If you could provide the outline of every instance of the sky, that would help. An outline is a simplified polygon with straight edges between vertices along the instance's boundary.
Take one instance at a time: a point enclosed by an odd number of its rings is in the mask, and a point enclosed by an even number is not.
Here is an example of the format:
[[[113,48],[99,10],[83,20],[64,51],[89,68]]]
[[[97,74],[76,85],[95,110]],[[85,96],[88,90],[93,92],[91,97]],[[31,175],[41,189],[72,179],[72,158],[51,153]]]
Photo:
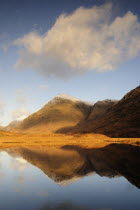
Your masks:
[[[67,94],[78,98],[85,101],[90,101],[94,103],[99,100],[110,99],[121,99],[125,94],[139,85],[140,79],[140,1],[136,0],[114,0],[110,1],[100,0],[27,0],[22,1],[16,0],[1,0],[0,3],[0,125],[5,125],[14,120],[22,120],[30,114],[40,109],[50,100],[59,94]]]

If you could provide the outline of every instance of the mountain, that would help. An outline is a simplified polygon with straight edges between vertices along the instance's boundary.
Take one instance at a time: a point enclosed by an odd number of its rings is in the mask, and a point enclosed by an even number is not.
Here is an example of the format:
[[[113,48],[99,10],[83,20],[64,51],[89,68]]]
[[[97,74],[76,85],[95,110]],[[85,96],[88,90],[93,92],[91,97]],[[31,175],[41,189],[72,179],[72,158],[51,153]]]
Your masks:
[[[17,132],[38,133],[48,133],[55,132],[61,128],[69,126],[75,126],[81,121],[85,119],[89,114],[91,110],[91,105],[78,99],[63,94],[57,96],[49,102],[41,109],[37,112],[31,115],[18,125],[11,131]]]
[[[117,100],[113,100],[107,99],[108,100],[99,101],[95,103],[92,107],[92,109],[90,115],[88,116],[88,120],[93,119],[97,120],[98,119],[102,118],[102,117],[112,106],[113,105],[117,102]]]
[[[3,128],[4,131],[10,131],[16,127],[20,122],[21,124],[21,121],[20,121],[14,120],[16,121],[13,121],[6,126],[4,127]]]
[[[82,133],[86,132],[87,128],[88,130],[89,125],[87,125],[87,122],[92,123],[92,121],[96,122],[96,121],[100,120],[117,101],[116,100],[112,100],[108,99],[106,100],[96,102],[93,106],[92,104],[92,106],[89,113],[83,121],[83,119],[76,125],[78,126],[68,127],[64,127],[58,130],[57,129],[57,133],[69,133],[69,132],[75,133],[79,132],[77,133]]]
[[[100,115],[96,116],[96,114],[95,109],[97,112],[98,104],[97,102],[94,106],[93,104],[92,112],[86,120],[80,122],[76,127],[71,129],[70,131],[76,133],[74,132],[82,133],[86,133],[90,132],[108,135],[108,136],[113,137],[131,137],[135,138],[136,137],[140,137],[140,86],[139,86],[128,93],[120,100],[118,102],[110,103],[110,107],[109,107]]]
[[[4,127],[2,126],[0,126],[0,131],[3,131]]]
[[[17,120],[11,122],[6,126],[0,126],[0,131],[10,131],[14,129],[20,122],[21,124],[21,121],[15,121]]]
[[[43,108],[37,112],[31,115],[18,125],[12,131],[16,132],[37,133],[66,133],[64,134],[73,133],[93,133],[104,134],[111,137],[127,137],[140,138],[140,85],[138,87],[126,94],[122,99],[118,101],[114,100],[107,100],[99,101],[93,105],[89,103],[81,101],[78,99],[63,94],[57,96],[49,102]]]

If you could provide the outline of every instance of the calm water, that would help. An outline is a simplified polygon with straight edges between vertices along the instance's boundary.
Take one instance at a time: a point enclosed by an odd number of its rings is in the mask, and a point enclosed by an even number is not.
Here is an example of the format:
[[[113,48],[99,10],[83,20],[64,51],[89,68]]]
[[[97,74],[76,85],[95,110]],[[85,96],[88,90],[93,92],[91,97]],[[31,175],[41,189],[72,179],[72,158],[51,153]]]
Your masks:
[[[43,146],[36,148],[19,147],[0,150],[0,210],[7,209],[14,210],[27,209],[38,209],[43,210],[48,209],[84,210],[92,209],[107,210],[118,209],[127,210],[131,209],[135,210],[140,209],[140,147],[125,145],[111,144],[103,148],[97,149],[84,149],[72,146],[65,146],[62,148],[46,148]]]

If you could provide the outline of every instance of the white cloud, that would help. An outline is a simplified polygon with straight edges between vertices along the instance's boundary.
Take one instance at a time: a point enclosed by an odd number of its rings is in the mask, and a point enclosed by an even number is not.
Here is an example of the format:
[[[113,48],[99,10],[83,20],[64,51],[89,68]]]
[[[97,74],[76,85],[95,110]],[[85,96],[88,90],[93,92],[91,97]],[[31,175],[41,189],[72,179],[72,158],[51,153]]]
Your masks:
[[[18,39],[14,42],[20,49],[20,56],[16,64],[16,68],[21,69],[27,69],[29,68],[37,71],[46,76],[53,76],[62,77],[73,76],[90,70],[94,70],[101,72],[110,71],[114,69],[120,64],[137,56],[140,52],[140,23],[136,15],[129,11],[124,16],[113,18],[112,9],[112,4],[108,3],[98,7],[86,8],[81,7],[71,14],[64,14],[60,15],[51,29],[43,35],[40,35],[34,32],[27,34],[23,37]]]
[[[12,116],[13,120],[21,121],[25,119],[25,118],[29,116],[30,113],[29,110],[28,110],[25,108],[19,108],[15,109],[12,113]]]

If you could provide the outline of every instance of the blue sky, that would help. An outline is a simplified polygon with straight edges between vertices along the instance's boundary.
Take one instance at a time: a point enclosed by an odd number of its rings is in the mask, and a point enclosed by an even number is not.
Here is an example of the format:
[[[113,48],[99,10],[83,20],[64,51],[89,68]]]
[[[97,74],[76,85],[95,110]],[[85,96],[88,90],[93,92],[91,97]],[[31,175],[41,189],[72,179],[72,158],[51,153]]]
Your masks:
[[[96,0],[50,0],[30,0],[26,1],[10,0],[0,1],[0,97],[0,124],[4,125],[13,120],[22,119],[26,116],[38,110],[52,98],[58,94],[63,93],[68,94],[83,100],[95,102],[101,100],[109,98],[114,99],[121,99],[125,93],[139,85],[140,79],[140,72],[139,68],[140,64],[140,2],[135,0],[108,1]],[[105,26],[112,34],[108,36],[107,32],[103,31]],[[104,34],[100,36],[98,25]],[[102,5],[111,4],[111,9]],[[117,42],[111,42],[112,37]],[[64,39],[60,39],[64,33]],[[86,53],[83,51],[86,45]],[[98,10],[95,6],[103,9]],[[111,11],[110,17],[107,13]],[[47,34],[50,29],[50,35]],[[119,20],[116,18],[123,17]],[[90,36],[86,36],[89,32]],[[80,6],[83,9],[79,10]],[[90,45],[93,45],[90,50]]]

